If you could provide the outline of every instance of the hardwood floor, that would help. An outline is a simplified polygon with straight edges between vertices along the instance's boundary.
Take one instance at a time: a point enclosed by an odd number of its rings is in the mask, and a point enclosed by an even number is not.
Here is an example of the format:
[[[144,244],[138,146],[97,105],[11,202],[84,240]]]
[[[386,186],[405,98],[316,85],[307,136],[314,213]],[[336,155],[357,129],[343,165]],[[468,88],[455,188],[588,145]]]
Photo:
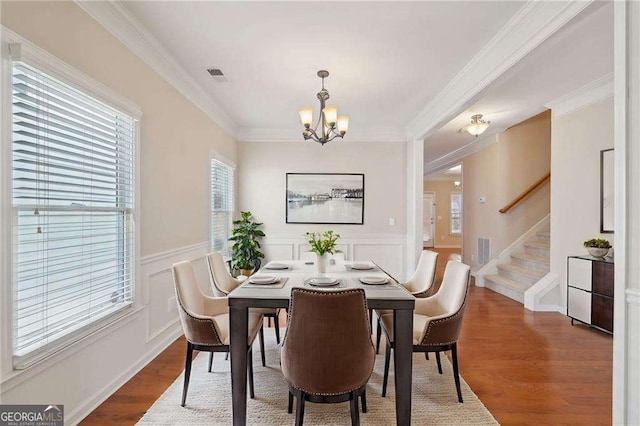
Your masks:
[[[611,422],[612,338],[606,334],[580,325],[572,326],[566,317],[557,313],[535,313],[525,310],[522,305],[490,290],[473,286],[471,291],[459,347],[460,373],[499,423],[506,425],[543,424],[574,424],[605,425]],[[181,337],[101,405],[83,421],[82,425],[124,425],[135,424],[153,403],[179,375],[183,369],[186,343]],[[440,283],[449,254],[456,252],[450,249],[437,249],[440,253],[436,275],[436,286]]]

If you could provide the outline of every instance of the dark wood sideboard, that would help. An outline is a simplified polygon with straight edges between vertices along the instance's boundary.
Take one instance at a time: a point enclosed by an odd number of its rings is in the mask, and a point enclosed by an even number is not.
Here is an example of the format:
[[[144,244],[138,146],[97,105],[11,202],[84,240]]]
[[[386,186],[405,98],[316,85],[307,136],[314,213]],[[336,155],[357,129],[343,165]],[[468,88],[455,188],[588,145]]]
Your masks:
[[[567,260],[567,314],[571,319],[572,326],[575,320],[611,334],[613,333],[614,291],[614,263],[612,258],[597,258],[590,256],[570,256]]]

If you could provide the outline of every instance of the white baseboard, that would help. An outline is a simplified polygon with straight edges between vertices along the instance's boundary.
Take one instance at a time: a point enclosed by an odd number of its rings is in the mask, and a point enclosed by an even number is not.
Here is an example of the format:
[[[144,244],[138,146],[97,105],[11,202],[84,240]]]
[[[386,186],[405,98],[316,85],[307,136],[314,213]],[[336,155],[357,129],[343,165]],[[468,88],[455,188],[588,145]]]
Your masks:
[[[65,419],[66,424],[76,425],[92,412],[115,392],[133,377],[163,351],[181,335],[183,334],[181,326],[177,324],[178,325],[167,331],[167,335],[163,338],[134,364],[109,384],[103,388],[93,396],[88,398],[85,402],[68,415]]]

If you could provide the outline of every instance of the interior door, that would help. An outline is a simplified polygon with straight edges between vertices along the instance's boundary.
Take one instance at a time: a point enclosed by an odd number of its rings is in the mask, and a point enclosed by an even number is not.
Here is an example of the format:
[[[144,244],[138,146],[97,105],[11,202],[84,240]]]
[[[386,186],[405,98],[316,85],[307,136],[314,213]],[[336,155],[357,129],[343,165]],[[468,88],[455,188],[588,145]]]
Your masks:
[[[435,223],[434,219],[435,211],[435,195],[432,193],[425,193],[423,203],[423,247],[434,247],[435,229]]]

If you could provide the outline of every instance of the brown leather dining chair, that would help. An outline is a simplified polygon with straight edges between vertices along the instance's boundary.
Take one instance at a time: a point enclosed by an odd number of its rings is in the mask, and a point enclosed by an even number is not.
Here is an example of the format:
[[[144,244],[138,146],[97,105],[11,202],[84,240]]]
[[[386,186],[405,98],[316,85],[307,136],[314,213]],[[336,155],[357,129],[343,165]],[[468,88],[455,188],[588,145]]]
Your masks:
[[[206,255],[209,271],[209,276],[213,293],[220,296],[226,296],[243,282],[232,276],[227,269],[221,252],[213,252]],[[273,319],[276,338],[277,343],[280,344],[279,308],[255,308],[250,311],[262,314],[269,322]],[[261,353],[262,361],[262,365],[266,366],[265,356],[264,352]],[[264,336],[262,330],[260,336],[261,345],[264,346]]]
[[[438,253],[424,249],[421,253],[416,270],[409,280],[402,284],[414,297],[425,297],[429,296],[433,287],[437,263]],[[376,335],[376,354],[379,353],[381,338],[381,327],[380,316],[393,313],[393,311],[388,309],[383,310],[377,309],[375,311],[378,319]]]
[[[190,377],[193,354],[194,350],[210,352],[212,357],[214,352],[229,352],[229,328],[228,302],[226,297],[209,297],[203,294],[198,286],[193,266],[188,260],[173,265],[172,269],[176,298],[180,320],[187,343],[184,381],[181,406],[185,406]],[[254,399],[252,346],[256,336],[262,328],[263,315],[251,312],[249,315],[248,324],[249,335],[247,343],[247,363],[250,397]],[[211,373],[211,357],[208,368]],[[264,346],[262,350],[264,354]]]
[[[459,403],[463,402],[458,371],[457,348],[457,341],[461,331],[464,313],[468,297],[470,267],[460,262],[448,261],[442,283],[437,293],[429,298],[416,299],[414,314],[413,337],[413,352],[424,352],[426,357],[428,352],[435,352],[439,371],[442,375],[440,352],[451,350],[454,377]],[[384,332],[387,338],[382,396],[386,396],[391,351],[394,347],[393,328],[393,314],[385,314],[380,318]]]
[[[288,326],[281,349],[281,362],[283,374],[289,385],[289,413],[292,413],[293,395],[297,399],[295,425],[303,425],[305,401],[320,403],[336,403],[350,401],[351,421],[353,426],[359,424],[358,397],[362,399],[364,412],[366,412],[366,385],[373,371],[375,355],[371,337],[364,289],[352,289],[336,291],[323,291],[294,288],[291,295],[288,317]]]

